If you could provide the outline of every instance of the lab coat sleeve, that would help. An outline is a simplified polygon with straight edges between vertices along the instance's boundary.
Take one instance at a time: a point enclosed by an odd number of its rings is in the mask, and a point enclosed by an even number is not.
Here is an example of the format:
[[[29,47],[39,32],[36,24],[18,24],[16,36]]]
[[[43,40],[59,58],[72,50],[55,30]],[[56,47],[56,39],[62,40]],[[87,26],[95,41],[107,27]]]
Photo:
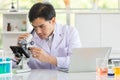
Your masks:
[[[69,56],[66,57],[57,57],[57,69],[59,70],[66,71],[64,72],[68,71],[69,64],[70,60],[69,62],[70,58]]]
[[[66,36],[67,38],[68,49],[66,53],[68,55],[64,57],[57,57],[57,66],[59,70],[66,71],[68,70],[70,62],[70,56],[72,52],[72,48],[76,48],[81,47],[81,44],[78,32],[75,28],[71,28],[70,31],[69,33],[68,31],[68,33]],[[69,36],[68,37],[67,35],[71,35]]]

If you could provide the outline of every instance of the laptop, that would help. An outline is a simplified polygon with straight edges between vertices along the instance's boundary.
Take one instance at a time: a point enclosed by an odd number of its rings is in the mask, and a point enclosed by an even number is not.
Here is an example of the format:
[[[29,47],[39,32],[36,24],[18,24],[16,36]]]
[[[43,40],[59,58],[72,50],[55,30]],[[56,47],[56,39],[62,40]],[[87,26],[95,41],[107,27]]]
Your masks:
[[[69,67],[68,72],[95,72],[96,70],[96,58],[109,58],[110,52],[111,54],[111,49],[113,48],[109,47],[91,47],[89,48],[76,48],[72,50],[72,54],[70,58],[70,63]]]

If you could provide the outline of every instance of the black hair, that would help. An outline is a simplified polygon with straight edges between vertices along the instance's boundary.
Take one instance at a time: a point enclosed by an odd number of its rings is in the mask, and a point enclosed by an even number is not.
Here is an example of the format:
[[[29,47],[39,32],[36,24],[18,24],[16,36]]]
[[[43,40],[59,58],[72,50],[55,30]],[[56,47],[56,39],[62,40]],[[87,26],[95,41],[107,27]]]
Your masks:
[[[37,18],[40,18],[38,17],[43,18],[46,20],[50,20],[54,17],[56,17],[56,13],[54,7],[49,3],[39,3],[41,2],[34,4],[31,8],[29,12],[29,17],[28,15],[29,19],[30,23],[31,22]]]

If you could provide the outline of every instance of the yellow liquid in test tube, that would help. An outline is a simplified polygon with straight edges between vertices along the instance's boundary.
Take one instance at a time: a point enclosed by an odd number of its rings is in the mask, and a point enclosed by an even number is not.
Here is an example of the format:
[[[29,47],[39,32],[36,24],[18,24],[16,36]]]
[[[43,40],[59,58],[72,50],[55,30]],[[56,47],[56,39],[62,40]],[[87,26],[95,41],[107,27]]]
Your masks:
[[[114,73],[117,77],[119,75],[120,77],[120,67],[115,67],[116,68],[113,68]]]

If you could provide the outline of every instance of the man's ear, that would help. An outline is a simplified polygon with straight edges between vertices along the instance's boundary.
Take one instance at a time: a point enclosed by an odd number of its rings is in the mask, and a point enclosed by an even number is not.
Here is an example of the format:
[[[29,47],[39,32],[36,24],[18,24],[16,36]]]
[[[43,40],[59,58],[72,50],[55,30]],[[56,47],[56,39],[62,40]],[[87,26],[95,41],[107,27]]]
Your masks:
[[[52,24],[55,24],[56,20],[56,18],[54,16],[51,20]]]

